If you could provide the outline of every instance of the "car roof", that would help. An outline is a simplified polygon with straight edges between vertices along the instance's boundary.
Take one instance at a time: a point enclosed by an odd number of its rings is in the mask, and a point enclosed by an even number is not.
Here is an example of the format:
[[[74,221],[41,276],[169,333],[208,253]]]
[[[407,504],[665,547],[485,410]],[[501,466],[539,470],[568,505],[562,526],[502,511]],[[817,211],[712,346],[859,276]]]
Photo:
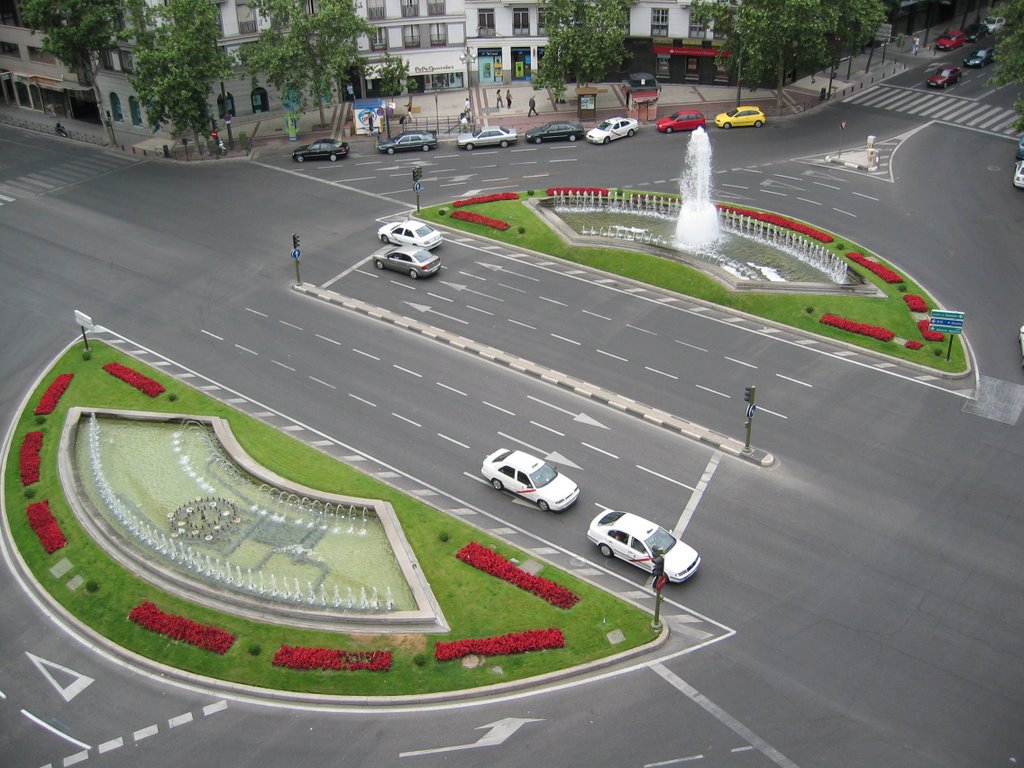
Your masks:
[[[615,528],[638,538],[644,539],[660,527],[656,524],[632,513],[624,512],[614,521],[606,526]],[[600,517],[602,517],[608,512],[604,512]]]
[[[499,460],[506,463],[529,473],[536,470],[545,463],[543,460],[519,450],[514,450]]]

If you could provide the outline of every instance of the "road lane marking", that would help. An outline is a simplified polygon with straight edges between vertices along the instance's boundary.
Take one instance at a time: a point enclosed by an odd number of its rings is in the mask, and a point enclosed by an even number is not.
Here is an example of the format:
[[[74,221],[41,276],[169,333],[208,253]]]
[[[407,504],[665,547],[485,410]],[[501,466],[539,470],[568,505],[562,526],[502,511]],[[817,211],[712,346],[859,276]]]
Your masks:
[[[548,334],[554,338],[560,340],[570,343],[577,346],[581,346],[581,343],[572,339],[553,333]]]
[[[628,359],[600,349],[596,349],[595,351],[603,355],[619,360],[623,362],[628,362]]]
[[[675,343],[700,351],[704,352],[708,352],[708,349],[677,339],[674,339]]]
[[[511,318],[508,318],[508,322],[533,330],[537,330],[537,327],[528,324],[523,322],[521,322]]]
[[[680,486],[692,491],[696,490],[694,487],[675,479],[640,465],[634,465],[639,469],[666,481]]]
[[[586,442],[581,442],[582,445],[591,449],[597,452],[605,455],[614,459],[619,459],[619,456],[597,447],[593,445]]]
[[[340,346],[341,342],[338,341],[320,334],[315,334],[316,337],[333,344]]]
[[[653,368],[649,366],[643,366],[647,370],[675,380],[678,380],[679,377],[675,375]]]
[[[497,405],[491,403],[487,401],[481,401],[484,405],[514,417],[516,414],[513,412]]]
[[[715,394],[725,398],[731,399],[731,396],[727,394],[699,384],[695,384],[696,387],[713,394]]]
[[[582,312],[591,316],[610,321],[613,319],[611,317],[605,316],[589,310],[583,308]]]
[[[535,421],[531,420],[529,423],[537,427],[548,431],[559,436],[564,437],[565,433],[559,431]]]
[[[272,360],[272,364],[273,363],[277,365],[290,371],[295,372],[296,370],[295,368],[285,364],[276,360]]]
[[[21,709],[21,714],[55,735],[84,750],[89,750],[91,746],[76,739],[43,721],[25,709]]]
[[[728,356],[724,356],[725,359],[740,365],[755,369],[759,366],[750,363],[733,358]]]
[[[246,352],[255,356],[258,356],[259,353],[253,350],[238,344],[234,344],[235,347],[242,351]]]
[[[416,422],[393,411],[391,415],[412,425],[419,428],[422,428],[422,424]]]
[[[439,437],[466,449],[471,448],[466,444],[460,441],[450,437],[441,433],[436,433]]]
[[[300,331],[305,330],[299,326],[289,322],[282,320],[277,321],[284,325]]]
[[[187,724],[192,722],[194,718],[191,712],[186,712],[178,716],[169,719],[168,722],[169,727],[173,729]]]
[[[352,348],[352,351],[376,361],[380,361],[379,357],[367,352],[365,352],[357,348]]]
[[[156,735],[159,731],[157,725],[153,725],[134,731],[133,736],[134,741],[137,742]]]
[[[218,340],[224,341],[224,337],[219,336],[208,331],[204,329],[201,329],[201,333],[205,334]]]
[[[682,537],[698,504],[701,500],[704,492],[713,477],[721,459],[721,453],[715,452],[711,457],[705,469],[672,532],[678,539]]]
[[[445,384],[441,382],[434,382],[439,386],[452,392],[464,396],[468,396],[467,393]]]
[[[392,364],[394,368],[419,378],[422,378],[422,374],[418,373],[414,371],[403,367],[396,364]]]
[[[813,388],[812,384],[802,381],[777,373],[774,375],[780,378],[809,388]]]
[[[336,389],[336,386],[320,379],[316,377],[309,375],[309,379],[324,386],[332,389]]]
[[[356,395],[352,393],[348,393],[348,396],[360,401],[372,407],[376,407],[378,406],[374,403]]]
[[[252,313],[265,318],[269,318],[269,315],[263,312],[253,309],[249,307],[245,307],[245,311]]]
[[[121,747],[124,745],[124,741],[122,737],[118,737],[103,743],[98,746],[98,752],[100,755]]]

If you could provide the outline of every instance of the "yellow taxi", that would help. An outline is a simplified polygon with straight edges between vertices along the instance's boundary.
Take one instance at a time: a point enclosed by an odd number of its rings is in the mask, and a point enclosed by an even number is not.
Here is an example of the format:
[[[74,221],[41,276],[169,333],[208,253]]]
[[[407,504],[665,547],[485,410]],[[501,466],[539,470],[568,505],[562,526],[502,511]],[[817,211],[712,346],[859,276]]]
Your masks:
[[[748,126],[761,127],[766,121],[766,116],[760,108],[755,106],[739,106],[729,111],[717,114],[715,118],[715,125],[720,128],[730,129],[735,126],[740,127]]]

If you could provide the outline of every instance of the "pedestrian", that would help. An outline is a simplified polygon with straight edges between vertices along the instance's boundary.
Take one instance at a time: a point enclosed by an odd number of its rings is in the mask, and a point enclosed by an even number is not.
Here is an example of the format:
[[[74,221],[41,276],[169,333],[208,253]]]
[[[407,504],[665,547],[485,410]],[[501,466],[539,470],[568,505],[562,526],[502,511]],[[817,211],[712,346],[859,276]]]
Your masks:
[[[471,102],[469,96],[467,96],[464,103],[464,111],[466,115],[471,114]]]
[[[373,111],[369,111],[365,114],[367,115],[366,120],[367,120],[368,134],[373,135],[374,133],[374,126],[375,114]]]
[[[510,111],[512,107],[512,96],[510,90],[506,90],[506,100],[507,107]]]
[[[533,95],[529,99],[529,109],[528,116],[535,115],[539,114],[536,109],[536,101]]]
[[[915,34],[913,38],[912,47],[912,53],[917,56],[920,46],[920,39],[919,35]]]
[[[496,109],[500,110],[502,106],[503,102],[502,95],[499,88],[496,92]]]

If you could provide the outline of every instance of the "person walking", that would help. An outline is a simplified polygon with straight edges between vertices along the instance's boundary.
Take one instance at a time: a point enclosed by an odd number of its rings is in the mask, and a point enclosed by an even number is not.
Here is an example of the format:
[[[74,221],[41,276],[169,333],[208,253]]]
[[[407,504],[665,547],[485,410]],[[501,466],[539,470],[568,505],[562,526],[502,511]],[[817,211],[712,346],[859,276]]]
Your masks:
[[[913,38],[912,47],[912,53],[917,56],[920,46],[920,39],[919,35],[915,34]]]
[[[539,115],[536,109],[536,101],[533,95],[529,99],[529,109],[528,116]]]
[[[468,117],[471,113],[471,101],[468,95],[464,103],[464,112]]]
[[[496,109],[500,111],[502,107],[503,103],[502,94],[499,88],[496,92]]]
[[[512,97],[510,89],[506,89],[506,97],[505,95],[507,107],[511,111],[512,105]]]

